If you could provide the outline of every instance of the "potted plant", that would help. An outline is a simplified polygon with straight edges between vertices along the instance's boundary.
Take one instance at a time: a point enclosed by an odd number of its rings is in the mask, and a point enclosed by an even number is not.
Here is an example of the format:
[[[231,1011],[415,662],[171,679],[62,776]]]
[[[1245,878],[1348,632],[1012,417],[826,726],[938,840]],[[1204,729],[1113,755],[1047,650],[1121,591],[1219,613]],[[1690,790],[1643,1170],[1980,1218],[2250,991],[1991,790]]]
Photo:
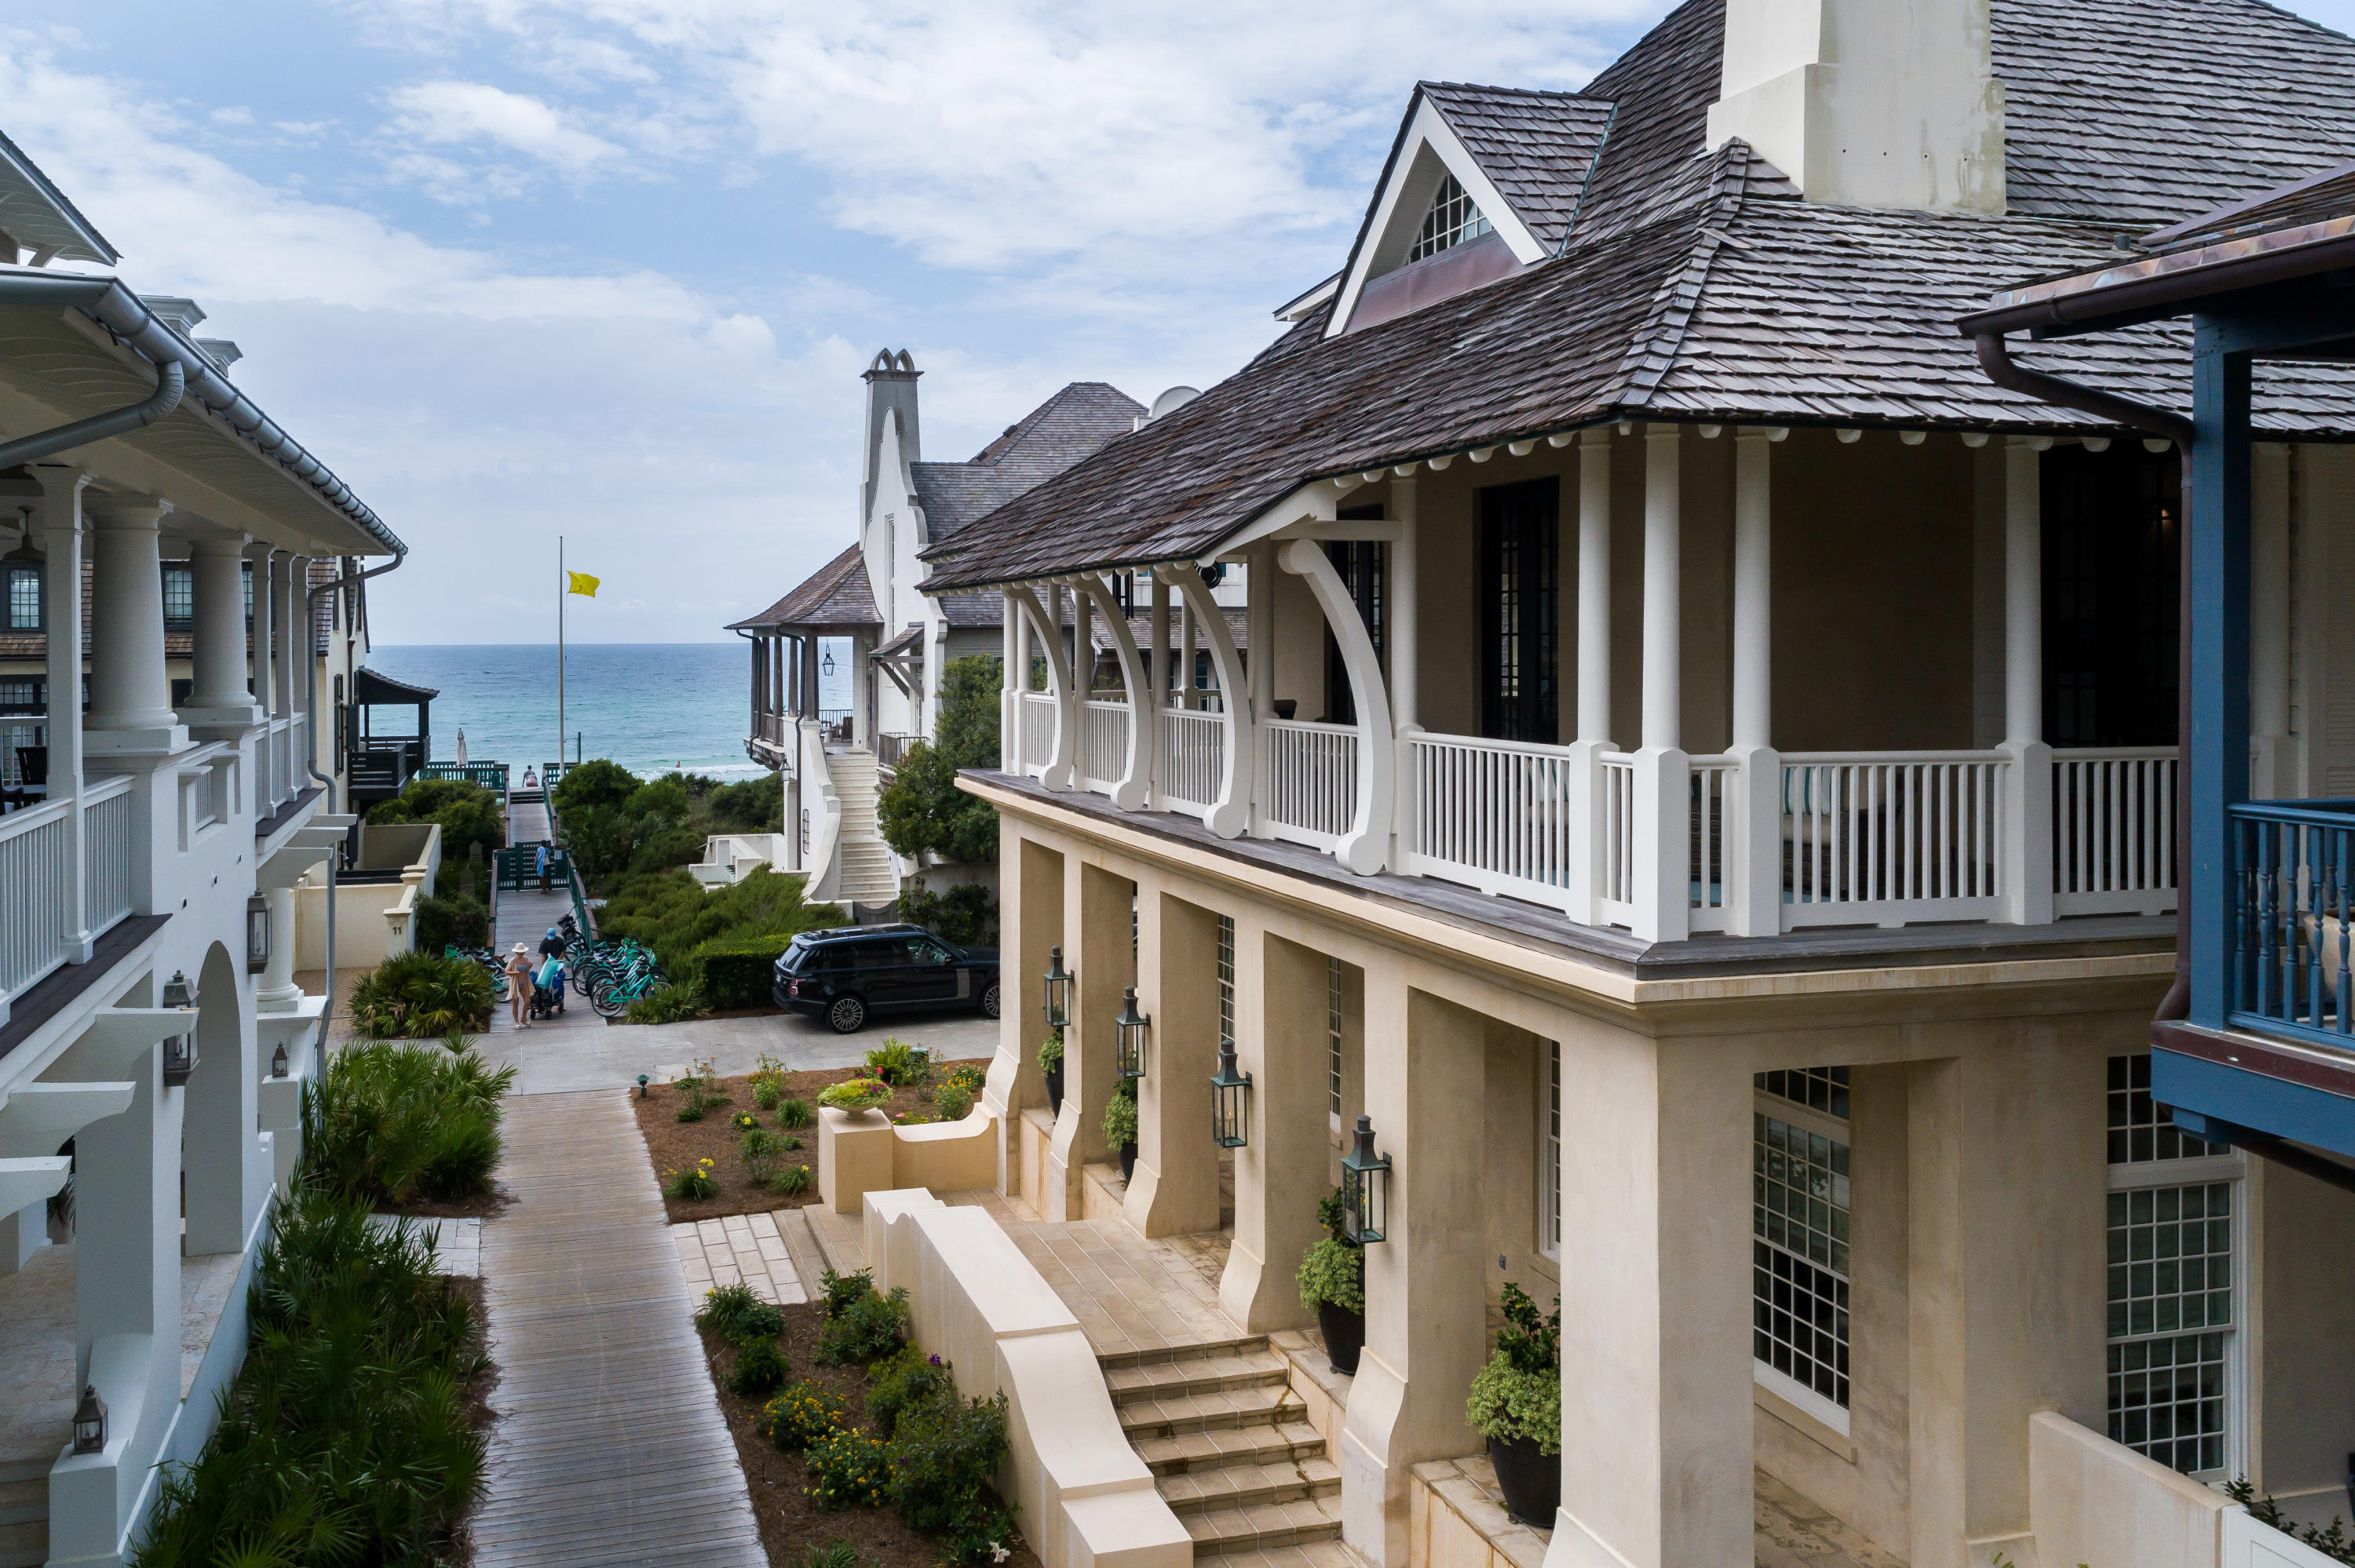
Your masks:
[[[1050,1103],[1050,1113],[1059,1115],[1063,1097],[1063,1068],[1064,1044],[1061,1031],[1056,1030],[1038,1047],[1037,1061],[1045,1078]]]
[[[1135,1159],[1138,1127],[1138,1107],[1133,1081],[1123,1081],[1107,1104],[1102,1123],[1106,1139],[1118,1151],[1121,1172],[1124,1182],[1132,1177]]]
[[[1484,1437],[1511,1517],[1521,1523],[1551,1530],[1560,1506],[1561,1379],[1559,1366],[1560,1297],[1550,1318],[1540,1316],[1531,1298],[1515,1284],[1507,1281],[1501,1292],[1506,1325],[1496,1336],[1494,1355],[1472,1384],[1466,1419]]]
[[[1303,1305],[1316,1310],[1332,1371],[1347,1375],[1355,1374],[1364,1339],[1363,1250],[1344,1239],[1341,1230],[1341,1202],[1338,1189],[1318,1203],[1318,1218],[1327,1234],[1306,1251],[1295,1278]]]
[[[892,1091],[889,1085],[877,1078],[858,1077],[827,1087],[817,1097],[822,1106],[842,1110],[854,1115],[873,1109],[886,1103],[891,1098]]]

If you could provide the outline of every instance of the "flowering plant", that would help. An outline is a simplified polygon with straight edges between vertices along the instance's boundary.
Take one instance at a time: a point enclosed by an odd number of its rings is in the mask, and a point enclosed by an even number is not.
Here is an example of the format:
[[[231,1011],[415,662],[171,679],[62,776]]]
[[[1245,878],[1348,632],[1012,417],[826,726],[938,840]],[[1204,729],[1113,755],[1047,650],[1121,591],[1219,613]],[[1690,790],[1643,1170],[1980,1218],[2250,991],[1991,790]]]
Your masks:
[[[818,1097],[821,1105],[854,1113],[873,1109],[887,1102],[891,1097],[891,1087],[878,1078],[857,1077],[826,1088]]]

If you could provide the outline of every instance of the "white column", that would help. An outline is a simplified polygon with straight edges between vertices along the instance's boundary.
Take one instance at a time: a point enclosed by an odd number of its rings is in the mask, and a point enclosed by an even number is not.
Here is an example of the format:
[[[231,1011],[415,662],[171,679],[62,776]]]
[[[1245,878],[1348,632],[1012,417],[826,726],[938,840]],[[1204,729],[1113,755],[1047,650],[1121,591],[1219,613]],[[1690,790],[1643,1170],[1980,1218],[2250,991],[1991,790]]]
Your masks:
[[[171,708],[165,648],[159,524],[170,503],[149,497],[92,497],[88,508],[93,522],[94,568],[91,615],[90,748],[92,752],[161,753],[184,748],[187,736]]]
[[[308,773],[315,753],[315,738],[307,705],[311,696],[309,674],[316,657],[314,630],[310,614],[309,586],[311,557],[297,555],[290,558],[289,636],[287,645],[287,713],[304,721],[301,746],[291,747],[290,795],[313,788]],[[432,761],[430,755],[420,761]]]
[[[1644,940],[1680,940],[1688,934],[1689,916],[1689,761],[1681,746],[1679,438],[1677,426],[1654,424],[1646,431],[1642,695],[1642,745],[1636,761],[1636,935]]]
[[[1228,702],[1247,701],[1252,725],[1259,727],[1273,718],[1273,601],[1276,578],[1275,546],[1265,543],[1253,548],[1245,566],[1245,646],[1242,651],[1249,692],[1228,694]],[[1255,748],[1249,817],[1249,833],[1255,838],[1273,837],[1267,805],[1270,788],[1267,748]],[[1383,837],[1387,841],[1390,823],[1383,822]]]
[[[1141,719],[1154,727],[1155,766],[1149,780],[1148,808],[1156,810],[1166,809],[1162,790],[1163,769],[1160,764],[1160,747],[1164,723],[1160,714],[1169,704],[1169,617],[1170,604],[1168,585],[1156,573],[1150,584],[1150,648],[1145,659],[1151,700],[1142,707]]]
[[[89,926],[84,820],[80,801],[83,779],[82,678],[81,630],[84,615],[81,567],[83,542],[81,497],[90,477],[75,470],[36,464],[30,470],[45,492],[42,517],[45,566],[43,602],[48,633],[46,640],[48,800],[72,801],[68,817],[68,916],[64,936],[69,962],[81,963],[91,959],[93,937]]]
[[[258,544],[250,554],[251,605],[249,638],[250,698],[260,722],[266,724],[272,714],[272,651],[275,640],[272,563],[273,552],[267,544]],[[258,821],[272,816],[276,801],[272,745],[266,733],[256,736],[251,768],[253,814]],[[359,710],[355,706],[353,723],[357,733]]]
[[[1011,774],[1019,772],[1019,739],[1016,726],[1019,702],[1017,687],[1020,616],[1011,593],[1000,589],[1001,634],[1001,770]]]
[[[262,1012],[293,1012],[304,994],[294,980],[295,898],[293,887],[270,886],[264,890],[272,932],[269,959],[256,989],[256,1011]]]
[[[1419,727],[1418,482],[1415,477],[1392,475],[1390,509],[1394,524],[1395,543],[1390,553],[1386,637],[1392,713],[1400,732]]]
[[[246,535],[197,538],[191,544],[194,603],[194,686],[183,715],[190,722],[209,725],[246,725],[255,721],[254,703],[245,688],[246,648],[240,567]]]
[[[2052,919],[2051,825],[2051,754],[2042,736],[2041,682],[2041,454],[2051,445],[2050,438],[2013,436],[2006,442],[2006,752],[2009,757],[2004,793],[2002,889],[2009,918],[2014,923],[2041,925]]]
[[[1600,754],[1611,749],[1611,430],[1606,427],[1584,430],[1580,440],[1577,531],[1577,646],[1573,756],[1566,766],[1565,813],[1570,822],[1583,825],[1571,839],[1564,913],[1574,922],[1592,925],[1595,919],[1595,852],[1604,833],[1600,768]]]
[[[273,628],[272,665],[273,692],[270,708],[273,719],[292,716],[292,671],[294,665],[296,641],[296,608],[293,555],[282,552],[274,554],[272,561]]]
[[[1199,706],[1195,686],[1195,652],[1197,635],[1196,619],[1190,597],[1181,597],[1179,609],[1178,657],[1176,673],[1177,706],[1189,710]]]
[[[2254,443],[2252,455],[2251,662],[2252,800],[2269,800],[2288,797],[2289,652],[2288,627],[2290,447],[2286,443]]]
[[[1736,936],[1779,934],[1781,916],[1781,761],[1772,741],[1772,544],[1771,444],[1787,433],[1780,429],[1743,428],[1736,432],[1732,747],[1739,770],[1723,807],[1728,841],[1727,867],[1736,882],[1728,891],[1728,927]]]

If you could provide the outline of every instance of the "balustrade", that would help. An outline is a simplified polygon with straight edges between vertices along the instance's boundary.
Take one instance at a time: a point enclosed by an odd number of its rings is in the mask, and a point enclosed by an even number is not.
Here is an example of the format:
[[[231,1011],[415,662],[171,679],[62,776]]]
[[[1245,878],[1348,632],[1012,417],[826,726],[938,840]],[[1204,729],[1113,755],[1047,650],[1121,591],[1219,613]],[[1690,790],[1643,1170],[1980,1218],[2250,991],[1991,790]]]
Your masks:
[[[1273,836],[1329,850],[1352,828],[1357,807],[1359,736],[1354,726],[1272,719],[1260,726],[1265,782],[1263,802]]]
[[[1732,757],[1694,757],[1690,762],[1689,929],[1696,931],[1726,929],[1729,902],[1739,870],[1729,862],[1727,833],[1731,792],[1742,768]]]
[[[0,995],[15,996],[65,962],[67,927],[72,909],[70,801],[61,800],[0,817]]]
[[[1572,822],[1572,771],[1579,755],[1567,748],[1412,732],[1402,737],[1400,795],[1406,829],[1401,834],[1400,870],[1467,884],[1487,892],[1513,894],[1561,906],[1567,897],[1577,848],[1587,824]],[[1624,802],[1632,809],[1632,778]]]
[[[125,776],[88,785],[82,798],[87,914],[92,934],[99,934],[131,915],[133,881],[133,779]]]
[[[2225,991],[2230,1023],[2342,1048],[2355,1047],[2355,1011],[2349,1004],[2355,951],[2350,951],[2350,921],[2355,919],[2355,800],[2242,804],[2229,809],[2233,906]]]
[[[1172,809],[1199,816],[1216,804],[1220,790],[1225,748],[1223,720],[1218,714],[1189,709],[1162,708],[1161,790]]]
[[[2054,753],[2052,820],[2054,908],[2059,915],[2122,912],[2158,915],[2175,907],[2178,763],[2175,747],[2074,749]]]
[[[2000,751],[1897,754],[1795,754],[1785,757],[1782,781],[1785,927],[1995,917],[2000,914],[2004,773],[2011,763]]]
[[[1082,706],[1076,760],[1082,787],[1109,794],[1126,775],[1130,715],[1125,701],[1090,700]]]
[[[1025,772],[1035,776],[1052,763],[1058,718],[1056,697],[1051,693],[1022,692],[1018,710],[1021,746],[1019,754]]]

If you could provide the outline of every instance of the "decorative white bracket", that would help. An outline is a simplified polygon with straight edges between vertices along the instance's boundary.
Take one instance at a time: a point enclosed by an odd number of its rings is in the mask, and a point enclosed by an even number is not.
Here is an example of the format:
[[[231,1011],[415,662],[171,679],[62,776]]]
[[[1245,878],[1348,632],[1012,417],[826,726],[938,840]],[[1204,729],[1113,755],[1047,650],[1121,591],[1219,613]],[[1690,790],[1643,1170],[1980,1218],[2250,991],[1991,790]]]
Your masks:
[[[1249,692],[1241,662],[1223,612],[1193,567],[1156,567],[1156,576],[1178,589],[1184,599],[1189,620],[1201,628],[1219,675],[1224,751],[1219,799],[1205,817],[1205,825],[1216,835],[1229,840],[1241,836],[1250,823],[1254,727],[1249,710]]]
[[[1280,545],[1276,560],[1284,571],[1304,577],[1327,622],[1350,680],[1355,702],[1359,752],[1351,827],[1336,843],[1335,856],[1345,868],[1360,875],[1381,872],[1387,863],[1393,819],[1397,747],[1380,663],[1358,608],[1321,544],[1297,538]]]
[[[1062,644],[1061,629],[1050,619],[1034,588],[1027,584],[1007,590],[1031,625],[1034,636],[1041,647],[1055,695],[1058,719],[1055,744],[1050,761],[1041,776],[1041,784],[1050,791],[1068,791],[1077,787],[1075,760],[1078,723],[1076,695],[1070,658]]]
[[[1122,670],[1129,714],[1128,745],[1124,775],[1113,792],[1114,802],[1123,810],[1137,810],[1148,804],[1159,716],[1145,674],[1142,658],[1127,618],[1102,578],[1089,574],[1079,581],[1108,627]]]

